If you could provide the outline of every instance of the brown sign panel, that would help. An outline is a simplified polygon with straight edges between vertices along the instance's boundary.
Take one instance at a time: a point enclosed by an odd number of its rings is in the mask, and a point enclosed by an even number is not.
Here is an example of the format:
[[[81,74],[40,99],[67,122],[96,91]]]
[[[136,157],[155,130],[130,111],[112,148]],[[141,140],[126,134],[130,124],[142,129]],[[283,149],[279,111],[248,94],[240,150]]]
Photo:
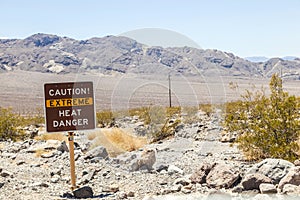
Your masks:
[[[78,130],[86,130],[95,128],[94,96],[93,91],[93,82],[68,82],[66,83],[48,83],[44,85],[45,104],[46,122],[46,128],[47,132],[73,131]]]

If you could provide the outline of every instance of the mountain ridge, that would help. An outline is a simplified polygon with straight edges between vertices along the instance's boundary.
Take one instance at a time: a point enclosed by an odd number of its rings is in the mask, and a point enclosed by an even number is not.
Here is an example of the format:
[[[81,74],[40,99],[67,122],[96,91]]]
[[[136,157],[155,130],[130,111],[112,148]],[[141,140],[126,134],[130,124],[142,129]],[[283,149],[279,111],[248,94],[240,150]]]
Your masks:
[[[85,40],[81,40],[49,34],[38,33],[23,39],[0,39],[0,72],[19,70],[32,71],[61,74],[66,73],[98,73],[107,75],[132,73],[133,74],[160,74],[165,75],[170,74],[189,76],[196,76],[200,74],[206,76],[230,76],[253,77],[269,77],[273,73],[281,73],[283,77],[300,80],[300,59],[291,60],[293,61],[273,58],[263,62],[257,63],[249,61],[230,53],[214,49],[206,49],[206,50],[189,47],[174,47],[164,48],[157,46],[149,47],[134,40],[123,36],[115,36],[95,37]]]

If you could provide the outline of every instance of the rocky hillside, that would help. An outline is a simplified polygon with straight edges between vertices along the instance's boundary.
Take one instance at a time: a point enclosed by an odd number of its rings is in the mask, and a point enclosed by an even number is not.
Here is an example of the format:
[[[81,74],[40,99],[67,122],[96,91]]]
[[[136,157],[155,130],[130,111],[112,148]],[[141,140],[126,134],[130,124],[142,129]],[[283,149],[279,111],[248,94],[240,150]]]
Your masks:
[[[137,74],[160,74],[165,75],[169,73],[180,74],[187,76],[203,75],[208,76],[217,76],[221,75],[230,76],[261,77],[270,76],[274,72],[282,73],[283,76],[295,79],[300,79],[300,60],[296,59],[292,61],[288,61],[277,58],[271,59],[265,62],[257,63],[251,62],[229,53],[216,50],[206,50],[187,47],[174,48],[148,47],[133,40],[125,37],[108,36],[101,38],[93,38],[86,40],[77,40],[66,37],[61,37],[54,35],[43,34],[39,33],[24,39],[4,39],[0,40],[0,72],[17,70],[34,71],[48,73],[74,73],[83,72],[87,73],[118,74],[130,73]]]

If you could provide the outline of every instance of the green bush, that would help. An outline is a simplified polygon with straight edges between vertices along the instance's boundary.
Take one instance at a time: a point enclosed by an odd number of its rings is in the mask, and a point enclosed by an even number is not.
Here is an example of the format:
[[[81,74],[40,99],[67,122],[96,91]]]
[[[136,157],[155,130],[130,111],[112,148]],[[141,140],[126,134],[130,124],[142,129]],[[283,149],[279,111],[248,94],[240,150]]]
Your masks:
[[[19,139],[23,139],[24,135],[24,133],[20,128],[23,124],[24,126],[24,118],[19,115],[13,113],[11,108],[0,108],[0,140],[7,140],[11,139],[11,140],[15,141]]]
[[[281,78],[277,75],[273,75],[270,82],[270,89],[271,93],[269,97],[266,96],[263,89],[254,93],[246,90],[246,94],[242,96],[244,100],[228,103],[226,108],[225,125],[229,131],[235,131],[239,133],[239,136],[237,140],[238,147],[242,150],[249,159],[278,158],[294,161],[298,157],[297,152],[299,148],[297,141],[300,135],[300,114],[299,103],[295,96],[291,96],[286,92],[283,91]]]

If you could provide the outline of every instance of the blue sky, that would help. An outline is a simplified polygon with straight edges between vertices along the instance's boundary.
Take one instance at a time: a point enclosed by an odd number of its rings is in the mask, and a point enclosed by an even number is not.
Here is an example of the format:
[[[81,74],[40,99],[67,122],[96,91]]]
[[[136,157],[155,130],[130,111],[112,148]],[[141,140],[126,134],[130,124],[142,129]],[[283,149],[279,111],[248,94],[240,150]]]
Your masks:
[[[300,56],[300,0],[294,0],[200,0],[105,0],[47,0],[0,0],[0,38],[24,38],[36,33],[47,33],[79,39],[87,39],[93,37],[102,37],[108,35],[118,35],[125,32],[145,28],[155,28],[171,30],[182,34],[191,39],[204,49],[217,49],[233,53],[241,57],[252,56],[265,56],[269,57],[282,56]]]

